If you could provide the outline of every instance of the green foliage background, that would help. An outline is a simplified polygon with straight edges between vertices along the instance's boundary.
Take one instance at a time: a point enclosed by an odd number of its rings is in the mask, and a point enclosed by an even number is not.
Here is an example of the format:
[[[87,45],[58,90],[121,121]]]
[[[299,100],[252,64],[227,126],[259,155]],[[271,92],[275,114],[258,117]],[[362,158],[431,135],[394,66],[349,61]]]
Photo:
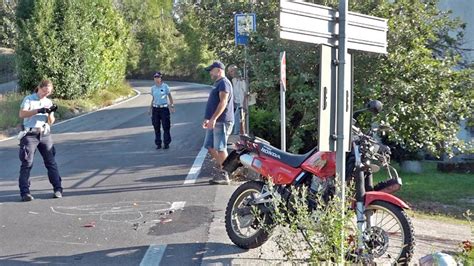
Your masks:
[[[438,155],[445,153],[451,154],[464,148],[464,143],[459,141],[456,135],[459,130],[459,121],[473,114],[473,69],[464,63],[461,47],[465,25],[457,19],[451,19],[448,12],[442,12],[437,7],[438,0],[400,0],[396,1],[376,0],[351,1],[350,10],[389,19],[388,46],[388,55],[377,55],[353,51],[355,59],[354,109],[361,108],[369,99],[380,99],[385,105],[384,112],[376,117],[361,116],[361,125],[368,127],[372,123],[389,124],[395,128],[395,133],[389,134],[389,141],[396,145],[405,152],[412,152],[422,150]],[[250,72],[251,90],[258,93],[258,116],[266,113],[265,123],[275,123],[268,130],[278,125],[279,62],[279,52],[285,50],[287,54],[287,77],[288,81],[287,100],[287,133],[290,150],[297,152],[306,151],[317,143],[318,91],[318,57],[316,46],[302,43],[282,40],[278,37],[279,1],[265,1],[252,4],[247,2],[227,3],[205,3],[196,8],[201,28],[206,28],[205,33],[208,40],[221,40],[210,47],[224,62],[243,64],[243,53],[241,47],[235,47],[233,43],[233,14],[240,12],[253,12],[257,14],[257,31],[252,37],[248,53],[250,64]],[[253,129],[255,134],[271,140],[278,147],[279,131],[264,130],[257,124]],[[337,7],[338,1],[322,0],[312,2]]]
[[[250,82],[250,91],[257,94],[257,105],[250,110],[251,130],[253,134],[267,139],[277,147],[279,143],[279,52],[287,52],[287,145],[292,152],[304,152],[317,145],[319,58],[316,45],[279,39],[279,1],[203,1],[199,4],[182,0],[178,6],[167,0],[142,1],[136,0],[105,0],[83,1],[61,0],[18,0],[10,2],[16,7],[16,27],[11,27],[12,11],[3,5],[0,11],[3,16],[0,42],[15,46],[21,88],[25,91],[33,89],[41,78],[51,78],[56,86],[56,97],[71,99],[89,95],[108,86],[112,86],[125,78],[149,78],[154,71],[163,71],[167,79],[190,80],[209,83],[209,76],[202,68],[216,58],[227,64],[237,64],[242,70],[246,65]],[[405,153],[424,151],[437,155],[463,151],[465,144],[457,139],[460,120],[472,117],[474,101],[472,62],[465,62],[462,46],[465,23],[439,10],[437,0],[359,0],[350,2],[350,10],[388,19],[388,54],[381,55],[352,51],[355,60],[354,109],[360,108],[371,99],[380,99],[384,104],[384,111],[376,117],[364,115],[360,117],[361,126],[369,127],[371,123],[389,124],[396,129],[386,139]],[[234,44],[234,14],[251,12],[257,14],[257,30],[251,37],[247,50]],[[315,0],[314,3],[337,7],[338,0]]]
[[[127,46],[129,42],[129,26],[112,5],[112,0],[81,1],[65,0],[20,0],[17,9],[17,23],[19,32],[18,45],[16,51],[18,60],[19,80],[20,87],[24,90],[32,90],[41,79],[48,78],[52,80],[55,86],[54,96],[66,99],[73,99],[81,97],[86,97],[96,91],[122,82],[127,62]]]
[[[17,0],[11,0],[9,1],[4,1],[0,2],[0,47],[14,48],[15,44],[17,31],[15,25],[15,13],[17,2]]]

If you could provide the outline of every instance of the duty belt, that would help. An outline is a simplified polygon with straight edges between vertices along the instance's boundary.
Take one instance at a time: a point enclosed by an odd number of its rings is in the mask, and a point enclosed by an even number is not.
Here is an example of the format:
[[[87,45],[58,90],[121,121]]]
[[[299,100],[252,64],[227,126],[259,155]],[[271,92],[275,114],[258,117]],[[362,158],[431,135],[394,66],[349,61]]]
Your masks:
[[[29,133],[41,133],[45,130],[41,127],[37,128],[37,127],[33,128],[26,128],[26,132]]]

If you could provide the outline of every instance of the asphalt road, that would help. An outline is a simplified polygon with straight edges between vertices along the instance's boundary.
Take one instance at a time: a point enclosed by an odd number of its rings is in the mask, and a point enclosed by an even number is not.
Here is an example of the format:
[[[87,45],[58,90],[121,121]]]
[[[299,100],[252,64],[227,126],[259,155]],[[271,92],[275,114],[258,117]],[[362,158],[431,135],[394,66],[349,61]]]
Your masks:
[[[37,152],[31,176],[31,191],[36,200],[29,202],[20,202],[17,182],[20,163],[18,157],[18,142],[15,138],[0,143],[0,265],[18,265],[26,263],[101,265],[137,265],[150,259],[154,261],[161,260],[161,265],[187,265],[200,264],[211,221],[216,187],[208,185],[211,168],[207,172],[203,170],[196,181],[185,182],[195,160],[200,152],[205,133],[201,127],[204,107],[210,87],[196,84],[170,82],[177,112],[172,115],[172,142],[169,150],[156,150],[151,119],[147,113],[151,98],[149,92],[152,80],[131,83],[142,94],[126,102],[53,126],[53,137],[57,151],[57,160],[63,181],[64,195],[63,199],[52,199],[52,192],[41,157]]]
[[[131,82],[141,94],[120,104],[57,124],[53,128],[60,172],[63,178],[64,199],[52,199],[52,188],[47,179],[41,156],[37,153],[31,177],[32,193],[36,199],[32,202],[20,202],[17,182],[20,163],[18,157],[18,141],[14,139],[0,141],[0,265],[48,264],[97,265],[268,265],[285,262],[272,240],[257,249],[246,251],[238,248],[230,242],[225,231],[224,212],[228,199],[239,183],[228,186],[209,186],[208,181],[216,172],[207,156],[205,160],[201,148],[205,133],[201,127],[202,115],[210,87],[197,84],[170,82],[176,107],[176,113],[172,115],[172,133],[173,141],[169,150],[156,150],[153,141],[153,130],[147,110],[151,100],[149,90],[152,80]],[[459,242],[473,238],[469,226],[412,217],[417,243],[412,263],[416,263],[422,257],[437,251],[452,252],[459,251]]]

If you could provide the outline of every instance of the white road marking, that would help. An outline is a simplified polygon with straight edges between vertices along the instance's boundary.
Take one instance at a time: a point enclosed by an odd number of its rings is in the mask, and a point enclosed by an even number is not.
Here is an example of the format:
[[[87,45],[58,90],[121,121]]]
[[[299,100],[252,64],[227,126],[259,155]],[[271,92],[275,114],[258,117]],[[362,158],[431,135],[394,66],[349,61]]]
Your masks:
[[[144,256],[140,264],[140,266],[145,266],[160,265],[161,260],[166,249],[166,245],[159,245],[153,244],[155,245],[150,245],[150,246]]]
[[[0,195],[0,198],[4,197],[8,197],[19,196],[19,193],[15,194],[10,194],[4,195]]]
[[[166,245],[159,245],[154,244],[150,245],[141,262],[139,266],[143,266],[160,265],[161,260],[166,249]],[[172,202],[170,209],[171,210],[178,210],[183,209],[186,203],[185,201],[181,201],[177,202]],[[154,220],[158,222],[162,220]]]
[[[178,202],[173,202],[171,206],[170,210],[177,210],[184,209],[184,207],[186,203],[185,201],[180,201]]]
[[[184,184],[193,184],[195,183],[198,176],[202,167],[202,165],[206,156],[207,152],[208,151],[204,148],[201,148],[201,149],[194,162],[184,182]]]

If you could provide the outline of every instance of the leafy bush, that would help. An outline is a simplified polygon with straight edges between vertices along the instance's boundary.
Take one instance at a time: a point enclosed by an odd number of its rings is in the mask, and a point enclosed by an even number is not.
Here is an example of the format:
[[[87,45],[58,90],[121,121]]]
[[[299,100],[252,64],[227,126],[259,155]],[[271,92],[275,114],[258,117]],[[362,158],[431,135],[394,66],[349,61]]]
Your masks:
[[[45,0],[22,0],[18,2],[17,15],[17,23],[19,31],[18,47],[17,51],[19,71],[19,84],[23,91],[32,90],[41,79],[48,78],[52,80],[55,86],[54,96],[66,99],[74,99],[86,96],[105,87],[121,82],[125,74],[127,47],[129,41],[128,26],[118,12],[113,8],[112,0],[84,1],[60,0],[49,1]]]
[[[1,54],[0,52],[0,63],[1,61],[0,68],[0,83],[7,82],[15,79],[16,77],[16,67],[15,54]]]
[[[273,188],[273,184],[270,181],[267,185],[272,193],[272,205],[274,210],[272,218],[274,223],[265,230],[270,230],[275,226],[279,226],[281,230],[273,230],[279,232],[274,236],[278,249],[283,252],[286,258],[291,261],[298,261],[303,260],[312,263],[331,262],[341,262],[342,253],[341,246],[346,253],[354,243],[347,239],[356,239],[357,230],[353,220],[353,212],[347,212],[347,209],[342,209],[342,200],[336,196],[327,202],[321,192],[312,195],[308,195],[308,187],[293,188],[292,195],[289,203],[282,199]],[[313,198],[317,204],[316,208],[313,210],[309,208],[308,200],[309,196]],[[352,198],[346,197],[345,207],[350,206]],[[347,195],[351,195],[354,190],[353,186],[348,186]]]
[[[252,118],[250,121],[250,130],[254,135],[264,139],[268,141],[273,145],[280,146],[280,135],[279,114],[276,112],[271,112],[264,109],[258,108],[250,108],[250,117]]]
[[[16,93],[8,93],[4,95],[0,95],[0,130],[4,130],[13,127],[15,127],[21,124],[21,120],[18,115],[20,105],[23,99],[24,95]]]

